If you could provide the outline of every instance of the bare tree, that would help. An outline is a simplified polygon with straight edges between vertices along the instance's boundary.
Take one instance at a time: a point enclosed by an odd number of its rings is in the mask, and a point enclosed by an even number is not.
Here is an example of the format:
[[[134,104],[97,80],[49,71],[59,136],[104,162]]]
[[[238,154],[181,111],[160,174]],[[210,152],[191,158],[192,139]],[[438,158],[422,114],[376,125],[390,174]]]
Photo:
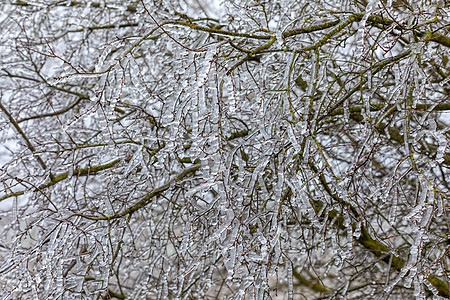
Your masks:
[[[243,0],[207,1],[198,0],[136,1],[21,1],[2,3],[0,47],[0,205],[1,211],[0,296],[10,299],[298,299],[449,299],[449,112],[449,12],[448,1],[426,0],[283,1]]]

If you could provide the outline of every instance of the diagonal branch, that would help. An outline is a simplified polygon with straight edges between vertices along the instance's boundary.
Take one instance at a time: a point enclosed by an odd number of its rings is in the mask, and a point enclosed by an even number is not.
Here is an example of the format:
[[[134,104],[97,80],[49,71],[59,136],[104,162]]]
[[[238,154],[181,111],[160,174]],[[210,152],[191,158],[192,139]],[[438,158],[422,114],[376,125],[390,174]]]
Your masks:
[[[361,245],[390,266],[393,270],[399,271],[404,267],[406,260],[393,254],[389,249],[389,248],[379,241],[371,237],[366,227],[361,223],[361,235],[356,241]],[[324,177],[311,160],[309,164],[314,173],[318,174],[320,183],[331,197],[343,205],[348,206],[353,214],[357,216],[357,210],[350,204],[342,199],[336,194],[332,192]],[[433,275],[429,275],[427,278],[430,283],[436,288],[441,296],[449,298],[450,294],[448,284]],[[317,213],[323,208],[323,202],[312,200],[314,209]],[[330,219],[338,216],[339,212],[334,209],[329,214]],[[341,229],[346,229],[343,221],[333,223]]]
[[[70,176],[71,172],[67,171],[54,176],[50,181],[39,186],[36,191],[48,188],[70,177],[74,176],[78,177],[81,176],[95,175],[96,173],[113,167],[120,162],[120,159],[115,159],[111,161],[102,165],[90,166],[84,168],[78,167],[73,171],[73,175]],[[23,195],[27,191],[23,190],[4,195],[0,198],[0,202],[6,199]]]
[[[133,205],[121,212],[113,215],[107,216],[97,217],[80,214],[76,214],[88,219],[95,220],[95,221],[102,220],[111,220],[123,217],[124,216],[129,215],[144,207],[155,197],[159,195],[163,192],[167,190],[174,184],[184,179],[187,175],[191,173],[195,173],[195,171],[199,170],[201,166],[200,164],[197,164],[185,169],[176,176],[161,186],[160,186],[153,190],[139,201]]]
[[[45,163],[40,156],[36,153],[36,149],[35,148],[24,132],[21,128],[18,123],[13,117],[7,109],[2,103],[0,99],[0,109],[5,113],[8,118],[10,122],[19,134],[21,135],[25,142],[28,148],[33,154],[36,158],[44,170],[48,168],[47,167]]]

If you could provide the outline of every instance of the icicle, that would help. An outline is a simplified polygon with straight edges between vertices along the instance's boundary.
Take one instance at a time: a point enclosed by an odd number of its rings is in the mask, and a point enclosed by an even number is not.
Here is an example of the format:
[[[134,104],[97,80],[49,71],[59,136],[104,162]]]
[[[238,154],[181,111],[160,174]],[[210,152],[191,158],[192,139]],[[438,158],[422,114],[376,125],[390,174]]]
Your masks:
[[[293,272],[292,263],[288,260],[286,260],[286,264],[287,270],[286,269],[287,274],[288,284],[288,300],[293,300]]]
[[[294,132],[294,129],[298,126],[295,126],[291,124],[289,124],[287,128],[288,128],[287,132],[290,140],[293,146],[298,153],[302,152],[301,151],[301,144],[303,141],[304,136],[301,134],[296,134],[296,132]]]
[[[252,176],[249,184],[248,187],[250,191],[253,191],[256,181],[258,176],[260,176],[262,169],[263,171],[269,161],[269,157],[266,157],[255,169],[252,174]]]
[[[377,7],[378,0],[369,0],[366,6],[365,14],[364,15],[359,25],[358,34],[359,40],[360,38],[360,43],[358,44],[360,52],[360,55],[363,55],[364,50],[365,46],[365,38],[366,24],[368,19],[372,13],[374,13]]]
[[[353,236],[355,239],[359,239],[361,232],[361,224],[360,222],[356,222],[356,227],[353,232]]]
[[[193,91],[189,92],[189,94],[192,93],[196,91],[203,86],[204,86],[207,81],[212,65],[213,59],[217,49],[215,45],[213,45],[208,48],[204,58],[202,60],[203,64],[200,69],[200,70],[197,75],[197,79]]]
[[[317,65],[317,61],[319,58],[316,52],[313,52],[312,56],[311,57],[311,63],[310,61],[311,67],[311,72],[310,81],[308,82],[312,83],[316,82]],[[313,84],[309,84],[308,87],[306,94],[310,96],[310,97],[314,97],[313,93],[315,85]]]
[[[398,200],[400,197],[400,195],[398,189],[396,189],[396,195],[393,200],[395,202],[391,204],[391,208],[389,214],[389,223],[393,225],[395,224],[395,221],[397,216]]]
[[[55,85],[68,82],[74,80],[96,78],[100,77],[104,75],[103,73],[73,73],[60,77],[56,77],[48,80],[49,84],[54,85]]]
[[[102,50],[100,57],[99,57],[95,66],[95,72],[100,72],[106,58],[111,52],[116,44],[120,42],[118,41],[110,43]]]
[[[196,98],[198,99],[197,104],[198,113],[201,118],[205,117],[206,116],[208,112],[206,104],[206,90],[205,86],[201,86],[197,92],[198,97]]]
[[[440,82],[439,83],[440,86],[444,86],[448,84],[449,82],[450,84],[450,76],[448,77],[444,80],[443,80]]]

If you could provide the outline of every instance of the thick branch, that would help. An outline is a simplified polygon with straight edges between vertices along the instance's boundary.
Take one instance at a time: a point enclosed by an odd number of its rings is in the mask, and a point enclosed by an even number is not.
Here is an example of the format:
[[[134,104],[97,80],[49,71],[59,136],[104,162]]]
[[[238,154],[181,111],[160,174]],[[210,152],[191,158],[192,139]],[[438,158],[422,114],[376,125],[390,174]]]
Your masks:
[[[361,235],[357,240],[359,244],[371,252],[377,257],[381,258],[385,263],[389,264],[394,270],[399,271],[403,268],[406,262],[405,260],[392,254],[388,247],[383,244],[379,241],[372,238],[364,225],[361,225]],[[353,213],[357,212],[356,208],[355,208],[335,194],[331,192],[331,189],[323,176],[314,164],[310,160],[309,164],[314,173],[319,174],[319,181],[324,189],[328,192],[332,198],[336,200],[340,203],[348,206]],[[450,295],[447,284],[433,275],[429,275],[427,278],[432,285],[436,288],[441,296],[445,297],[449,297]],[[313,206],[316,212],[320,211],[323,205],[321,202],[312,200]],[[334,224],[344,231],[346,228],[343,222],[337,221]],[[338,216],[339,212],[334,209],[329,214],[329,216],[334,218]]]
[[[342,106],[345,101],[350,98],[353,94],[362,89],[368,81],[368,77],[367,76],[362,78],[362,80],[351,90],[335,104],[332,108],[328,110],[328,113],[324,114],[318,118],[318,122],[332,114],[335,110]],[[368,76],[372,76],[376,74],[390,64],[394,64],[407,57],[411,53],[410,49],[406,51],[401,53],[391,58],[385,59],[373,66],[372,73]],[[370,70],[368,69],[362,73],[362,75]]]
[[[163,185],[155,189],[148,194],[139,201],[133,205],[121,212],[113,215],[100,217],[96,217],[80,214],[76,214],[88,219],[95,220],[110,220],[120,218],[124,216],[129,215],[146,206],[152,199],[168,189],[174,184],[184,179],[188,174],[193,173],[198,170],[202,166],[199,164],[197,164],[185,169],[181,172],[174,178]]]
[[[72,176],[71,176],[69,171],[56,175],[48,182],[39,186],[36,191],[40,190],[45,189],[58,183],[59,182],[64,180],[70,177],[74,176],[78,177],[81,176],[94,175],[98,172],[114,167],[121,159],[116,159],[102,165],[91,166],[83,168],[79,167],[75,168]],[[23,190],[17,192],[11,193],[4,196],[0,197],[0,202],[6,199],[22,195],[27,191]]]
[[[180,25],[188,27],[195,30],[200,31],[208,32],[212,34],[218,34],[227,36],[240,37],[246,38],[259,39],[268,40],[272,38],[272,36],[270,35],[259,35],[243,33],[229,31],[216,28],[197,25],[193,23],[183,21],[169,20],[168,21],[164,21],[161,25],[167,25],[171,24],[176,25]]]
[[[295,29],[287,31],[282,34],[282,37],[285,38],[290,37],[296,35],[318,31],[322,30],[335,26],[340,23],[340,20],[337,20],[329,22],[322,24],[316,25],[308,27],[300,28]]]

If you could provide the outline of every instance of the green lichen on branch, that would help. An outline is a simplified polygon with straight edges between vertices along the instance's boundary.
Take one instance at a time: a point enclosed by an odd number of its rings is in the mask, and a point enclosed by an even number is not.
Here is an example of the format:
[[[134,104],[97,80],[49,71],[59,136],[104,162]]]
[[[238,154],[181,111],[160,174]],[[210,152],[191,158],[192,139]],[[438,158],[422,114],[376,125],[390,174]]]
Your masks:
[[[392,254],[389,248],[379,241],[372,238],[364,225],[361,225],[361,232],[360,236],[357,240],[359,244],[389,265],[393,270],[401,271],[405,264],[405,260]],[[319,181],[327,193],[335,200],[342,205],[349,207],[353,214],[357,217],[359,216],[355,208],[332,192],[324,176],[319,171],[317,167],[310,160],[309,164],[312,170],[319,175]],[[430,275],[428,281],[438,290],[440,295],[445,297],[449,297],[448,285],[443,281],[432,275]],[[333,209],[329,213],[328,217],[332,219],[338,218],[334,224],[341,229],[345,229],[343,222],[343,218],[339,216],[337,210]],[[324,203],[317,201],[312,201],[312,205],[317,213],[322,209]]]
[[[68,171],[52,176],[48,182],[41,185],[34,190],[36,191],[42,190],[52,186],[68,178],[73,176],[77,177],[82,176],[94,175],[99,172],[113,167],[120,162],[120,159],[115,159],[106,164],[90,166],[82,168],[80,167],[75,168],[72,174]],[[0,202],[4,200],[9,198],[18,196],[22,195],[27,191],[20,191],[12,193],[0,197]]]
[[[163,22],[162,25],[167,25],[171,24],[176,25],[180,25],[188,27],[194,30],[208,32],[212,34],[218,34],[228,36],[239,37],[257,39],[267,40],[272,38],[272,36],[268,35],[259,35],[243,33],[229,31],[220,29],[216,27],[210,27],[198,25],[190,22],[171,20],[170,20]]]
[[[306,286],[314,291],[321,293],[330,293],[332,290],[327,287],[316,278],[308,279],[307,278],[303,276],[294,269],[293,271],[293,275],[302,285]]]
[[[181,172],[173,179],[161,186],[153,190],[136,203],[123,211],[119,213],[108,216],[105,215],[101,217],[95,217],[87,215],[81,214],[77,214],[85,218],[93,220],[111,220],[120,218],[131,214],[143,208],[150,203],[153,198],[159,195],[163,192],[169,189],[172,185],[181,181],[188,175],[195,172],[200,169],[201,165],[198,164],[185,169]]]
[[[303,34],[318,31],[333,27],[340,23],[340,20],[337,20],[329,22],[322,24],[316,25],[308,27],[299,28],[290,30],[283,33],[281,37],[285,38],[301,34]]]

